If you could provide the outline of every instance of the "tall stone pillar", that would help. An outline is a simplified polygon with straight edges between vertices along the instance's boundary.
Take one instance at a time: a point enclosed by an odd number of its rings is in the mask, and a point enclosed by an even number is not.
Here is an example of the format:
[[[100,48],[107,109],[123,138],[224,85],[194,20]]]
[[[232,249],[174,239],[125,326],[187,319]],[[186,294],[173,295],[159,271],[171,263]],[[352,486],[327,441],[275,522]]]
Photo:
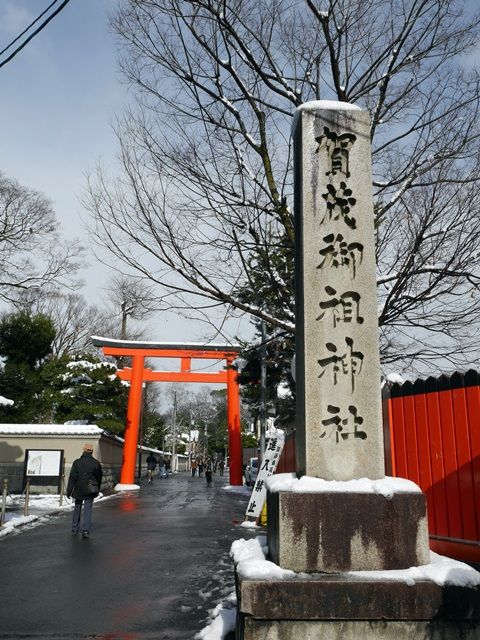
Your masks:
[[[379,478],[384,477],[384,461],[380,393],[380,379],[370,147],[370,121],[368,113],[346,103],[331,103],[331,108],[316,108],[317,103],[308,103],[297,110],[294,129],[295,167],[296,274],[296,396],[297,474],[333,480],[349,480],[362,477]]]
[[[380,396],[380,381],[369,124],[369,114],[350,104],[320,101],[303,105],[296,112],[293,130],[295,149],[296,288],[296,391],[297,477],[285,474],[267,479],[267,544],[269,565],[254,571],[257,556],[237,573],[237,638],[243,640],[272,640],[296,638],[350,640],[414,640],[475,640],[480,632],[480,590],[440,585],[428,577],[406,587],[400,571],[430,563],[425,497],[417,486],[407,480],[385,478]],[[272,561],[281,571],[272,571]],[[472,583],[480,584],[480,575]]]

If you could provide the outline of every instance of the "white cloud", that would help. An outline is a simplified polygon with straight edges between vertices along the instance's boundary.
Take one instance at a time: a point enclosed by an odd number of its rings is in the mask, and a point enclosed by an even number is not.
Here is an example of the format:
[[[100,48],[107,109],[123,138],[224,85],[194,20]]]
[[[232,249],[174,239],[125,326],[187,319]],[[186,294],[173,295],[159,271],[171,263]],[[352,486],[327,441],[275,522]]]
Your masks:
[[[0,33],[8,35],[12,39],[19,35],[36,17],[35,13],[23,6],[21,6],[14,0],[2,3],[0,11]],[[2,48],[8,44],[8,42],[2,43]]]

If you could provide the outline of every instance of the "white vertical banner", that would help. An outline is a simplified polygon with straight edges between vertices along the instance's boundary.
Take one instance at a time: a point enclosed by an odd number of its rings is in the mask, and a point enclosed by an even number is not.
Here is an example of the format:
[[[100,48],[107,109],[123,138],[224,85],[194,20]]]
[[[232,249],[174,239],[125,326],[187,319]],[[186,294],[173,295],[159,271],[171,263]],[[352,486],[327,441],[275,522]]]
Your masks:
[[[274,436],[269,438],[266,443],[265,454],[261,461],[261,465],[259,469],[257,477],[247,508],[246,517],[259,518],[266,499],[266,491],[265,480],[275,472],[280,457],[283,450],[285,438],[283,432],[278,432]]]

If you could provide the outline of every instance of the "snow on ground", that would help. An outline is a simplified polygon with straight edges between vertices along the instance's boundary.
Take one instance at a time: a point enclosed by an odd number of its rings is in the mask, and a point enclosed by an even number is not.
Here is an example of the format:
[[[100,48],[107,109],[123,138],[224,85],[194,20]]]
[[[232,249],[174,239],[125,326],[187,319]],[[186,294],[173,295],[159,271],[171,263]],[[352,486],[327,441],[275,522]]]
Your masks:
[[[480,573],[464,563],[447,558],[431,552],[431,562],[427,565],[396,571],[350,572],[348,575],[376,580],[395,580],[404,582],[411,587],[417,581],[430,580],[441,586],[448,584],[463,587],[472,587],[480,585]],[[253,538],[235,540],[232,545],[230,554],[237,568],[238,573],[244,578],[255,579],[276,580],[296,578],[307,579],[318,579],[319,574],[296,573],[292,571],[283,569],[266,559],[268,552],[267,537],[263,535]],[[234,631],[237,608],[235,590],[210,612],[210,620],[206,627],[196,634],[195,640],[225,640],[228,634]]]
[[[237,603],[235,590],[230,595],[219,604],[215,608],[211,613],[211,622],[203,629],[195,635],[195,640],[223,640],[229,632],[234,631],[237,611],[236,604]]]
[[[246,520],[239,524],[240,527],[245,528],[261,528],[256,524],[256,520]]]
[[[428,580],[433,582],[440,586],[450,585],[462,587],[471,587],[480,586],[480,573],[467,564],[430,552],[430,564],[399,570],[377,571],[358,571],[346,572],[349,576],[373,580],[383,580],[401,581],[412,587],[417,581]],[[258,536],[248,540],[243,539],[234,541],[231,548],[231,556],[237,567],[237,572],[243,577],[248,579],[271,580],[278,580],[298,577],[302,579],[318,579],[319,574],[296,573],[290,570],[285,570],[266,559],[268,551],[266,536]]]
[[[236,485],[238,486],[230,485],[226,485],[222,488],[226,491],[229,492],[241,493],[239,494],[250,496],[252,489],[244,485]]]
[[[58,494],[31,494],[29,501],[29,516],[23,516],[25,495],[17,495],[7,496],[5,519],[4,525],[0,529],[0,539],[13,532],[19,533],[24,527],[30,529],[31,527],[46,523],[50,517],[58,513],[73,509],[74,501],[64,496],[61,506]],[[107,499],[112,496],[104,496],[101,492],[95,501]]]

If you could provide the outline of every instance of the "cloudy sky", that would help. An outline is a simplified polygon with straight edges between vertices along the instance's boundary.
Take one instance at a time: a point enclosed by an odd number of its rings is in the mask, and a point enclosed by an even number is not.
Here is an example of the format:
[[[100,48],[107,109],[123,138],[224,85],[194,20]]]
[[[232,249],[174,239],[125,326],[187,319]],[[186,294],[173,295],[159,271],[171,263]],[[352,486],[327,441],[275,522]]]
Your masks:
[[[0,100],[1,134],[0,138],[1,170],[24,185],[41,191],[51,199],[67,238],[85,234],[79,225],[80,197],[85,172],[94,166],[98,157],[109,163],[115,157],[115,141],[110,125],[114,115],[127,100],[127,91],[115,67],[115,47],[113,35],[107,31],[107,12],[117,4],[117,0],[72,0],[63,11],[10,62],[0,69]],[[3,0],[0,4],[0,44],[4,47],[26,27],[38,14],[50,4],[49,0]],[[98,266],[84,274],[88,283],[85,292],[92,303],[98,294]],[[100,281],[104,280],[107,272],[103,272]]]
[[[0,158],[0,170],[26,186],[40,190],[51,199],[67,238],[79,236],[88,241],[80,223],[81,206],[79,200],[85,180],[84,176],[100,160],[107,165],[115,161],[116,143],[110,123],[128,102],[128,92],[116,68],[116,52],[114,36],[108,30],[108,14],[119,4],[119,0],[71,0],[64,10],[10,62],[0,69]],[[0,51],[50,4],[50,0],[0,0]],[[173,317],[163,316],[157,332],[159,340],[202,340],[197,323],[188,323]],[[84,272],[86,284],[84,294],[90,303],[99,303],[109,273],[91,257],[91,267]],[[465,7],[470,11],[477,8],[477,0],[465,0]]]
[[[80,221],[82,211],[80,201],[86,173],[94,168],[98,160],[107,165],[114,163],[117,147],[111,124],[129,100],[129,94],[116,67],[116,48],[114,35],[108,31],[108,15],[119,4],[119,0],[73,0],[10,62],[0,69],[0,116],[1,120],[0,151],[0,171],[24,185],[39,190],[50,198],[66,238],[80,237],[88,245],[88,239]],[[49,5],[51,0],[0,0],[0,51]],[[149,323],[157,340],[202,342],[208,331],[207,327],[163,313]],[[86,284],[83,294],[90,303],[100,303],[110,273],[91,256],[91,265],[83,274]],[[225,341],[217,336],[216,343]]]

